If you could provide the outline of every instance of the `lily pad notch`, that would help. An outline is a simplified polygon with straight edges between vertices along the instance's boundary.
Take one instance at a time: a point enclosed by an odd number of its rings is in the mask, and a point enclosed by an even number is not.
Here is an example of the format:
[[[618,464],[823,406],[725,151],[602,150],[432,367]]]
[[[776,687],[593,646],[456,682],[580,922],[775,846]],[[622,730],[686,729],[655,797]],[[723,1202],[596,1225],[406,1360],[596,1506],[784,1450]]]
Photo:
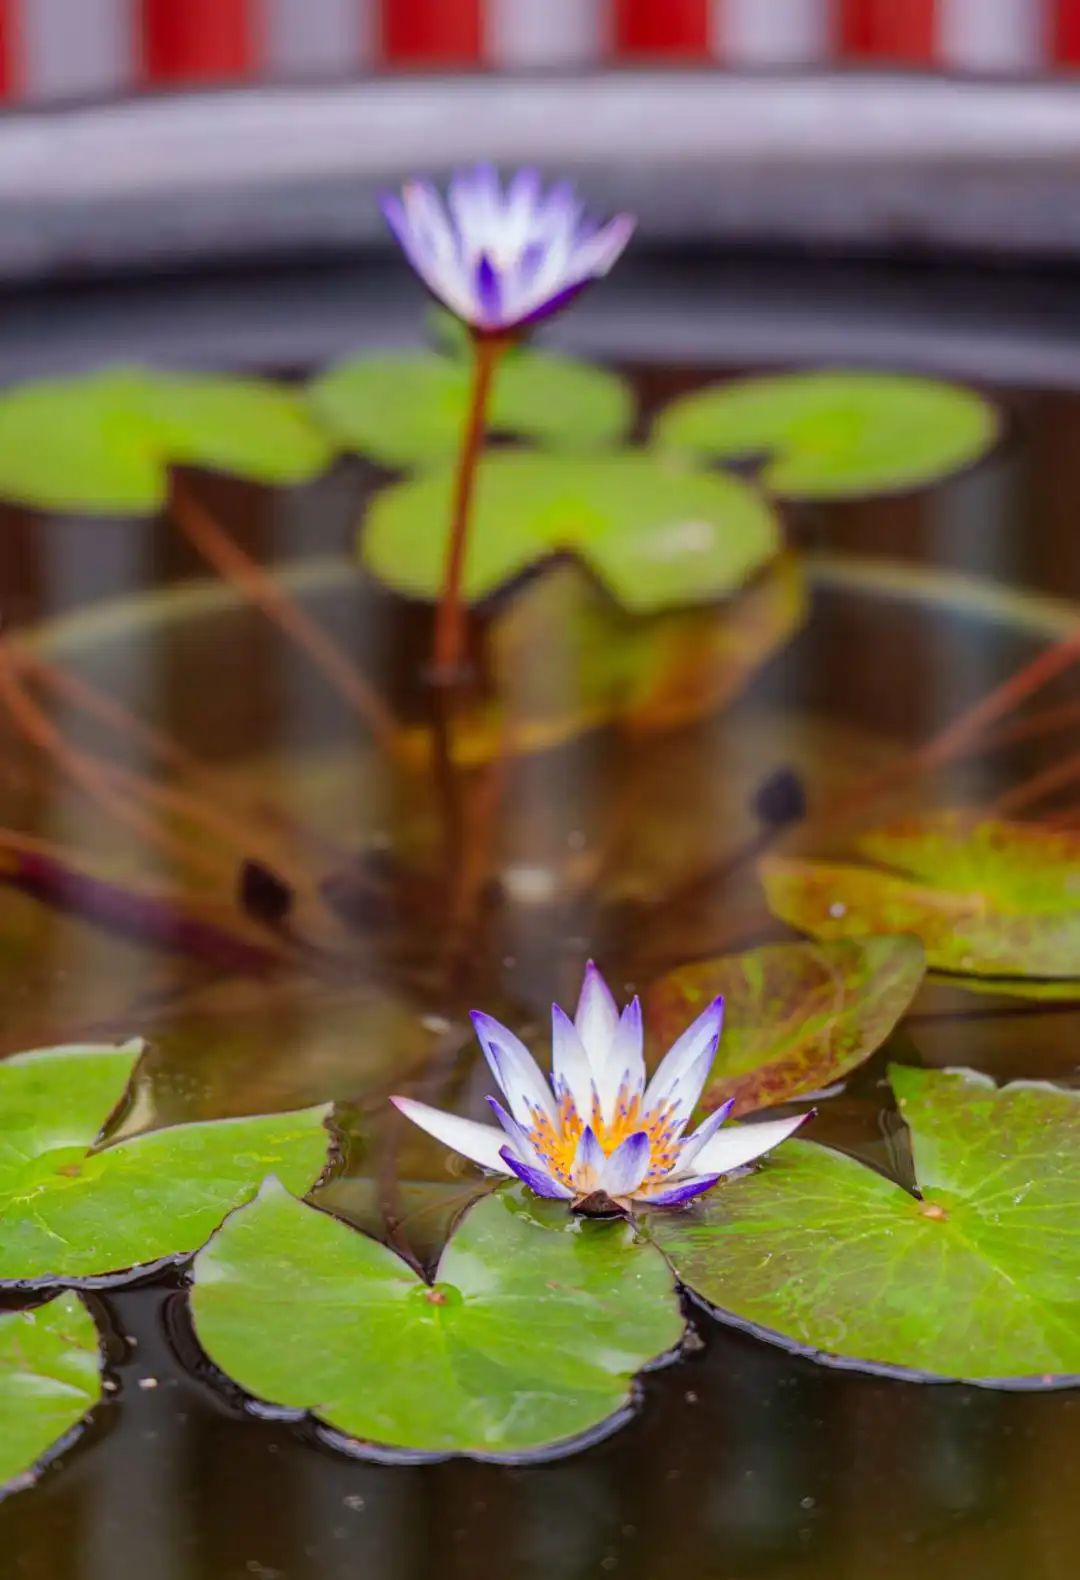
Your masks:
[[[101,1344],[96,1324],[80,1297],[70,1290],[37,1307],[0,1313],[0,1499],[33,1484],[42,1470],[75,1443],[103,1397]]]

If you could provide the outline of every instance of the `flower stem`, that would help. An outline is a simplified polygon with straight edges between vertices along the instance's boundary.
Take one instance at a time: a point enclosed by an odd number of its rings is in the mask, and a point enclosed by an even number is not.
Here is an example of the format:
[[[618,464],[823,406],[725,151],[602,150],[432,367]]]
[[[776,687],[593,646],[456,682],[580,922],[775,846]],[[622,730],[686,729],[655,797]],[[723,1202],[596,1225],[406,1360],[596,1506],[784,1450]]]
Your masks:
[[[465,608],[462,592],[471,511],[477,466],[481,453],[493,380],[499,361],[509,342],[509,337],[488,334],[473,336],[473,374],[468,413],[457,470],[450,532],[441,598],[436,612],[433,647],[432,678],[436,685],[454,685],[460,676],[465,638]]]

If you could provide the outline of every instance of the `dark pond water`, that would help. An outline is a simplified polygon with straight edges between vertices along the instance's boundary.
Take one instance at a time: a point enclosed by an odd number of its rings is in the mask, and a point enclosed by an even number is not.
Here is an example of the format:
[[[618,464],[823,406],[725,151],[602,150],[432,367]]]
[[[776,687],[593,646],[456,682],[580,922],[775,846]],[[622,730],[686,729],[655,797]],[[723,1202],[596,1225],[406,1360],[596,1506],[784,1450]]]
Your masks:
[[[88,718],[71,696],[42,692],[64,739],[109,764],[108,794],[93,793],[0,722],[0,826],[55,843],[92,874],[135,885],[278,955],[271,972],[240,969],[214,944],[181,954],[125,935],[115,909],[77,888],[59,905],[13,887],[0,888],[0,1050],[127,1033],[152,1040],[129,1126],[340,1100],[349,1135],[346,1176],[328,1199],[370,1229],[388,1204],[416,1251],[429,1258],[468,1187],[468,1169],[387,1120],[386,1093],[403,1085],[479,1116],[487,1076],[463,1029],[465,1011],[477,1003],[541,1037],[551,997],[570,1000],[587,954],[628,990],[679,961],[784,935],[762,910],[750,859],[768,843],[759,790],[794,770],[816,804],[895,762],[1080,618],[1080,397],[1009,391],[1005,442],[978,469],[937,489],[892,500],[791,512],[811,595],[808,623],[725,708],[668,734],[635,739],[609,726],[511,762],[474,819],[469,848],[478,874],[467,926],[448,944],[440,865],[444,805],[423,774],[381,760],[365,731],[269,623],[212,580],[168,523],[42,521],[9,509],[0,522],[0,575],[6,619],[38,630],[34,652],[118,700],[201,762],[198,771],[166,760],[151,740]],[[81,1441],[32,1488],[0,1504],[0,1573],[32,1580],[353,1580],[601,1580],[737,1580],[754,1574],[820,1580],[912,1580],[931,1571],[990,1580],[1073,1580],[1080,1548],[1080,1399],[895,1382],[826,1370],[698,1317],[702,1346],[679,1365],[647,1377],[639,1416],[612,1439],[558,1464],[511,1468],[462,1462],[394,1469],[335,1456],[298,1428],[247,1417],[201,1378],[185,1332],[181,1277],[100,1296],[118,1386]],[[346,463],[316,485],[284,496],[198,477],[186,483],[260,560],[282,564],[297,601],[336,634],[406,722],[424,724],[427,618],[367,584],[346,559],[371,475]],[[889,1047],[821,1109],[816,1136],[898,1168],[881,1079],[886,1058],[1075,1081],[1080,1010],[971,995],[930,984]],[[959,763],[893,804],[989,803],[1077,744],[1076,723]],[[276,935],[235,905],[238,853],[285,872],[296,891],[295,935]],[[198,830],[148,785],[206,796],[232,816],[231,832]],[[640,376],[647,405],[693,380],[676,370]],[[1062,679],[1039,699],[1040,712],[1077,702],[1080,683]],[[573,721],[581,677],[564,665],[565,716]],[[130,824],[149,805],[163,839]],[[1069,795],[1032,811],[1070,812]],[[552,665],[558,631],[534,662]]]

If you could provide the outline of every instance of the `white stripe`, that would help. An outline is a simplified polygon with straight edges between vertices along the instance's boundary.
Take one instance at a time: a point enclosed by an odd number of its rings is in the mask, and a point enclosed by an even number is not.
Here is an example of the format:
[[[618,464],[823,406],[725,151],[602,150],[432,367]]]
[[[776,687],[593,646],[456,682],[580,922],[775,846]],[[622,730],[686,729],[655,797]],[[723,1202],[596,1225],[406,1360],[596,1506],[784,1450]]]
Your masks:
[[[802,65],[825,60],[830,54],[832,29],[830,0],[714,0],[711,16],[711,52],[731,65],[755,67]]]
[[[30,0],[21,7],[20,23],[27,81],[26,95],[30,100],[83,98],[114,93],[130,85],[134,77],[135,0]]]
[[[589,63],[598,59],[604,51],[607,31],[605,24],[606,9],[599,0],[487,0],[485,54],[490,63],[506,68],[570,66]]]
[[[267,68],[269,75],[289,79],[335,76],[350,77],[360,67],[370,65],[375,57],[377,0],[263,0]]]
[[[976,72],[1024,72],[1039,68],[1048,56],[1044,7],[1035,0],[938,0],[937,47],[942,62],[958,69]]]

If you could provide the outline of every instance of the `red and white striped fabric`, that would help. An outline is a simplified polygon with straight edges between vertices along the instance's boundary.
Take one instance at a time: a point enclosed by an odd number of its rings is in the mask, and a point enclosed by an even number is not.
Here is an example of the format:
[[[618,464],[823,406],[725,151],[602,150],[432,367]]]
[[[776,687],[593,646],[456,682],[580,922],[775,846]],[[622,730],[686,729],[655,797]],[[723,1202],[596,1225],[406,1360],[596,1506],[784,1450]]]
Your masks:
[[[172,88],[216,82],[352,78],[370,71],[550,68],[626,64],[716,63],[734,68],[906,65],[948,71],[1030,73],[1080,66],[1080,0],[0,0],[0,97],[40,101],[107,99],[143,87]]]

